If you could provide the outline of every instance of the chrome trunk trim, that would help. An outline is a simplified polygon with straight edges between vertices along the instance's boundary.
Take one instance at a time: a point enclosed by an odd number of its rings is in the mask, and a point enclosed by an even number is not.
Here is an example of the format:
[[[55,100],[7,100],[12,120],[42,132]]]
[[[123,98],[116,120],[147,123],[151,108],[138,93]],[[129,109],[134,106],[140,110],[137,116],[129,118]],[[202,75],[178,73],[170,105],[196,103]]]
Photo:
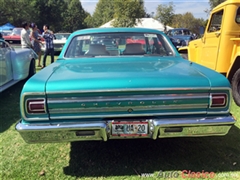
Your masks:
[[[103,97],[105,96],[89,97],[75,97],[55,98],[48,98],[48,104],[57,103],[78,103],[98,102],[103,102],[122,101],[128,101],[126,102],[133,101],[155,101],[159,100],[163,101],[172,100],[178,101],[176,100],[194,99],[198,99],[209,98],[209,94],[207,93],[203,93],[201,94],[179,94],[181,95],[175,94],[166,94],[146,95],[141,95],[115,96],[111,96]]]
[[[87,112],[104,112],[121,111],[128,112],[128,109],[131,108],[133,112],[134,111],[142,111],[147,109],[148,110],[167,110],[172,109],[170,110],[177,109],[190,109],[203,108],[207,108],[208,106],[208,104],[190,104],[188,105],[168,105],[150,106],[133,106],[132,108],[130,107],[107,107],[101,108],[103,107],[95,108],[59,108],[49,109],[50,114],[53,113],[68,113]]]
[[[208,108],[209,97],[209,93],[199,93],[193,94],[190,93],[186,94],[156,94],[138,95],[106,96],[74,97],[52,98],[48,98],[48,109],[51,119],[67,119],[90,118],[109,118],[118,117],[149,116],[176,115],[199,114],[205,114],[207,113],[206,109]],[[159,112],[162,110],[182,110],[179,112]],[[195,104],[193,102],[201,99],[205,99],[205,102]],[[53,106],[55,105],[59,106],[59,103],[61,108],[55,107]],[[69,109],[68,104],[74,106]],[[99,114],[92,114],[94,113],[101,113]],[[157,111],[155,112],[149,112],[151,111]]]

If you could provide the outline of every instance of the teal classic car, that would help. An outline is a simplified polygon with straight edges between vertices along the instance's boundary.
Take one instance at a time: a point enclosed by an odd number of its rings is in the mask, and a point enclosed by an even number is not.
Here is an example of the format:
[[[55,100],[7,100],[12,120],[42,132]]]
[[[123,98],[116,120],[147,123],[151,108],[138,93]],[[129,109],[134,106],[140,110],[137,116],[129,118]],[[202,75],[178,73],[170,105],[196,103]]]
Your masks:
[[[16,125],[16,129],[27,143],[97,140],[107,141],[113,139],[146,138],[190,137],[226,135],[236,121],[229,112],[231,97],[231,88],[227,79],[222,75],[214,71],[183,59],[165,34],[157,30],[141,28],[95,28],[76,31],[70,35],[56,62],[43,69],[27,81],[22,90],[20,101],[21,119]],[[138,37],[136,42],[129,39],[136,39]],[[107,46],[103,43],[107,41]]]

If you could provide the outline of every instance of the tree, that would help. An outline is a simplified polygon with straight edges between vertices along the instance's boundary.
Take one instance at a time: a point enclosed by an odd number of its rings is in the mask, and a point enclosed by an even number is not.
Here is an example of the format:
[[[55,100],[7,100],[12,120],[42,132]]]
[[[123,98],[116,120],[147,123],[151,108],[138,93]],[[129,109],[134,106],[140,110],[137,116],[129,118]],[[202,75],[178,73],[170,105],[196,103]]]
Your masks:
[[[174,14],[174,6],[173,2],[171,2],[168,5],[164,4],[162,4],[158,5],[156,12],[156,14],[155,18],[159,20],[163,23],[164,27],[164,31],[168,30],[167,29],[166,26],[172,23],[172,21]]]
[[[188,12],[187,12],[183,14],[176,14],[173,16],[172,23],[170,25],[171,27],[178,28],[184,28],[182,27],[189,29],[193,32],[197,34],[199,34],[199,30],[200,26],[205,26],[206,21],[205,20],[201,18],[199,19],[200,18],[195,18],[192,13]]]
[[[144,8],[145,13],[144,18],[153,18],[154,12],[148,13],[146,8]]]
[[[37,24],[41,27],[45,24],[47,24],[51,27],[49,28],[55,32],[56,32],[62,29],[62,24],[64,20],[63,16],[63,12],[66,10],[67,6],[67,5],[66,1],[60,0],[33,0],[31,6],[34,10],[35,11],[33,15],[34,15],[34,19]],[[28,15],[31,16],[31,14]]]
[[[81,29],[86,27],[85,18],[90,15],[90,14],[85,11],[82,6],[80,0],[0,0],[0,24],[5,24],[6,21],[11,23],[15,26],[20,26],[23,21],[33,22],[37,24],[40,29],[46,24],[50,25],[50,29],[55,32],[60,31],[66,31],[71,32],[76,30]]]
[[[216,7],[218,5],[224,2],[225,1],[227,0],[209,0],[210,9],[206,9],[205,12],[209,15],[212,9]]]
[[[95,27],[94,23],[95,25],[95,23],[93,19],[93,18],[90,13],[86,13],[88,14],[84,21],[84,24],[88,27]]]
[[[32,19],[31,13],[32,14],[34,13],[34,9],[29,5],[31,2],[31,0],[0,0],[0,24],[4,24],[8,22],[12,23],[15,26],[21,26],[21,23],[24,21],[31,21]]]
[[[211,9],[212,9],[223,2],[227,0],[209,0],[209,4]]]
[[[63,20],[62,27],[62,31],[72,32],[77,30],[86,28],[87,26],[85,22],[86,17],[89,16],[89,13],[88,13],[84,10],[80,1],[78,0],[68,0],[67,3],[67,8],[63,14],[64,19]]]
[[[92,26],[93,27],[98,27],[108,22],[114,18],[114,0],[99,0],[97,4],[94,12],[92,16],[92,17],[89,15],[86,20],[86,22],[87,24]]]
[[[114,0],[114,20],[111,24],[115,27],[133,27],[140,19],[141,18],[145,17],[146,13],[144,8],[144,4],[143,0],[126,0],[122,1],[118,0]]]

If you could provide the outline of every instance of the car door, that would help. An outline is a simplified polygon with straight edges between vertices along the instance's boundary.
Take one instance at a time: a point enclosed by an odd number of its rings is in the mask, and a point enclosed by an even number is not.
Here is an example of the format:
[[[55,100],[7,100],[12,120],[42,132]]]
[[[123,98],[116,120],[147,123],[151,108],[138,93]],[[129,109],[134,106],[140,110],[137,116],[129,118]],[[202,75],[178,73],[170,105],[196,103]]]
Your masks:
[[[224,11],[223,9],[213,14],[212,15],[208,28],[207,28],[203,38],[202,39],[202,52],[200,58],[200,64],[201,64],[215,70],[216,66],[216,62],[218,57],[218,53],[219,45],[221,39],[222,23],[223,15]]]
[[[11,49],[6,42],[2,41],[0,41],[0,86],[1,86],[5,84],[13,79],[12,71],[11,56]]]

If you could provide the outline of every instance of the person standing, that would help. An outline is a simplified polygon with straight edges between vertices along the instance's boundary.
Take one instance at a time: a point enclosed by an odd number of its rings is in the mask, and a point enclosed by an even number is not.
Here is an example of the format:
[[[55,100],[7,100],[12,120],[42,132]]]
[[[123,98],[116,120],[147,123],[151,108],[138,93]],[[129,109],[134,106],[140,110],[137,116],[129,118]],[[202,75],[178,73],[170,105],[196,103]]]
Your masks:
[[[49,30],[49,27],[46,23],[43,27],[44,32],[43,33],[42,37],[45,39],[46,47],[43,59],[43,66],[42,68],[46,67],[46,59],[48,54],[50,54],[51,58],[51,63],[55,62],[54,61],[54,48],[53,39],[55,39],[55,37],[52,31]]]
[[[41,67],[41,63],[40,65],[41,59],[41,45],[40,47],[41,41],[39,39],[39,35],[37,25],[35,23],[31,23],[31,26],[32,30],[30,34],[31,39],[32,43],[33,49],[38,56],[39,61],[38,62],[38,67]]]
[[[22,48],[33,48],[32,44],[31,43],[28,31],[29,31],[29,24],[27,22],[23,22],[22,25],[23,29],[21,31],[21,44]]]
[[[1,32],[0,33],[0,40],[4,40],[4,39]]]

